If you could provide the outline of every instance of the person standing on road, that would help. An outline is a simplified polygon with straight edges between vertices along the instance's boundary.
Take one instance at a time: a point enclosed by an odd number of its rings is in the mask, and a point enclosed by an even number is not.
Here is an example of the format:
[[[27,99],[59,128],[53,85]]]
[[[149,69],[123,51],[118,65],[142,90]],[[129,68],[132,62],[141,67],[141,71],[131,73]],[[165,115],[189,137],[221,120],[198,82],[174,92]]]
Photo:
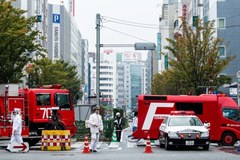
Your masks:
[[[116,130],[116,133],[118,142],[120,142],[121,138],[122,126],[122,120],[121,115],[118,111],[116,114],[116,116],[114,122],[114,126]]]
[[[90,130],[91,134],[91,138],[90,151],[93,152],[97,152],[97,146],[99,141],[100,133],[102,133],[103,129],[103,124],[101,115],[99,113],[100,108],[101,107],[97,106],[93,108],[94,111],[95,112],[90,115],[88,123],[89,123]]]
[[[12,135],[9,143],[8,144],[7,150],[8,149],[9,151],[11,143],[15,142],[18,143],[23,143],[22,136],[21,137],[22,129],[22,123],[21,110],[18,108],[14,108],[14,110],[12,114],[13,114],[12,117],[13,126],[12,129]]]
[[[132,130],[133,134],[137,129],[138,125],[138,112],[134,112],[134,115],[132,125]]]

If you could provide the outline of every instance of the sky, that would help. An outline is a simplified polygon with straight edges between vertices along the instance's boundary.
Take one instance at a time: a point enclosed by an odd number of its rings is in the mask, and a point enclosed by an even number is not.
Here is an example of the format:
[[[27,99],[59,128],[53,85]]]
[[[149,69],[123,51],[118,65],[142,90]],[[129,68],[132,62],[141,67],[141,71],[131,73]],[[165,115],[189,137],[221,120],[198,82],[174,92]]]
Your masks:
[[[96,37],[96,14],[99,13],[103,17],[100,32],[100,44],[133,44],[139,42],[152,42],[156,43],[156,35],[158,31],[159,18],[160,10],[159,4],[161,0],[76,0],[76,6],[75,19],[78,25],[83,38],[88,39],[89,43],[89,51],[95,51]],[[147,28],[142,27],[141,23],[146,24],[152,24],[143,26],[152,28]],[[136,27],[134,25],[139,26],[141,27]]]
[[[82,35],[82,39],[87,39],[89,43],[89,52],[95,52],[96,50],[95,46],[96,42],[96,14],[98,13],[102,16],[102,20],[100,32],[100,44],[133,44],[139,42],[149,42],[156,43],[157,37],[158,28],[159,20],[159,15],[161,14],[161,10],[160,5],[162,0],[75,0],[75,20]],[[149,24],[147,25],[141,25],[143,24]]]

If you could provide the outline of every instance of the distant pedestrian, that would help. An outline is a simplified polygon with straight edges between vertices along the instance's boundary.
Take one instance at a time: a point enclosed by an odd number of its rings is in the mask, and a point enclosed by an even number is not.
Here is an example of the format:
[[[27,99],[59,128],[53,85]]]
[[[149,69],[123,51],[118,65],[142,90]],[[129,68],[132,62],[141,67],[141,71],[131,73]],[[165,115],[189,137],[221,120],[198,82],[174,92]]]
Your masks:
[[[22,136],[21,137],[22,129],[22,123],[21,110],[18,108],[14,108],[14,110],[12,114],[12,120],[13,124],[12,129],[12,133],[10,141],[9,141],[7,149],[9,150],[11,145],[11,143],[15,142],[18,143],[23,143]]]
[[[121,138],[122,126],[122,120],[121,115],[118,111],[116,114],[116,116],[114,122],[114,126],[116,129],[116,133],[118,142],[120,142]]]
[[[132,130],[133,134],[137,129],[138,125],[138,112],[134,112],[134,114],[132,126]]]
[[[101,107],[97,106],[93,108],[94,111],[95,112],[90,115],[88,123],[89,123],[90,130],[91,134],[91,138],[90,151],[93,152],[97,152],[97,146],[99,141],[100,133],[104,132],[103,131],[103,124],[101,115],[99,113],[100,108]]]

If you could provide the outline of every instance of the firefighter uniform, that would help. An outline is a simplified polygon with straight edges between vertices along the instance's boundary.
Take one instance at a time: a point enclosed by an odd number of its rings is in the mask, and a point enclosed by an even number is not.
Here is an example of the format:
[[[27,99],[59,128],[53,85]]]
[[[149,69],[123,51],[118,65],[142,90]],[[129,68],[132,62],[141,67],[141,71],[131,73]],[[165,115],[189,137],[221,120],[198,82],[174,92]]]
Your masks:
[[[22,129],[22,125],[21,110],[18,108],[14,108],[13,115],[14,115],[12,121],[13,121],[12,134],[11,139],[8,145],[7,149],[10,149],[10,146],[12,142],[21,143],[23,143],[22,136],[21,137]]]
[[[91,134],[91,140],[90,151],[94,152],[98,152],[96,151],[99,140],[100,134],[100,132],[104,131],[103,130],[103,124],[101,115],[99,113],[99,109],[101,108],[97,107],[94,107],[94,113],[91,114],[89,118],[89,123],[88,121],[89,125]]]

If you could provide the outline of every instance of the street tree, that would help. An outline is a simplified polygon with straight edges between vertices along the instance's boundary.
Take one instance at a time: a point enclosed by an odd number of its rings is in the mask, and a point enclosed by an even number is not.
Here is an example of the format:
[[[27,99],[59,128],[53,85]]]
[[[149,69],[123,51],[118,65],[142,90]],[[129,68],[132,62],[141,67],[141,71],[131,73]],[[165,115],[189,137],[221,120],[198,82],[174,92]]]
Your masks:
[[[57,60],[53,61],[47,58],[42,58],[38,60],[34,60],[31,64],[26,67],[26,72],[29,76],[28,83],[29,86],[34,87],[45,85],[56,84],[62,84],[63,88],[70,90],[70,91],[74,97],[81,97],[82,95],[81,89],[82,83],[81,79],[78,77],[76,67],[71,65],[67,62],[65,62],[62,60]]]
[[[0,1],[0,59],[0,83],[16,83],[21,82],[21,78],[23,77],[23,69],[26,65],[31,59],[30,54],[32,54],[36,51],[40,51],[44,50],[40,44],[35,41],[37,36],[42,38],[39,31],[33,30],[33,26],[37,21],[36,17],[27,18],[27,17],[23,15],[27,12],[26,11],[12,7],[10,1],[4,2],[6,1]]]
[[[227,54],[225,58],[219,56],[219,46],[223,43],[223,39],[218,38],[214,37],[215,29],[214,21],[210,21],[204,24],[199,18],[195,23],[196,28],[194,29],[190,26],[188,26],[184,16],[182,19],[182,34],[176,34],[175,39],[166,39],[170,44],[169,46],[165,46],[165,49],[169,50],[172,54],[174,58],[170,59],[169,64],[172,70],[171,73],[171,78],[180,84],[177,89],[186,92],[184,94],[200,94],[205,91],[205,87],[210,86],[214,86],[217,88],[222,85],[231,81],[229,77],[219,75],[228,65],[232,61],[234,57]],[[168,82],[168,77],[164,74],[162,74]]]

